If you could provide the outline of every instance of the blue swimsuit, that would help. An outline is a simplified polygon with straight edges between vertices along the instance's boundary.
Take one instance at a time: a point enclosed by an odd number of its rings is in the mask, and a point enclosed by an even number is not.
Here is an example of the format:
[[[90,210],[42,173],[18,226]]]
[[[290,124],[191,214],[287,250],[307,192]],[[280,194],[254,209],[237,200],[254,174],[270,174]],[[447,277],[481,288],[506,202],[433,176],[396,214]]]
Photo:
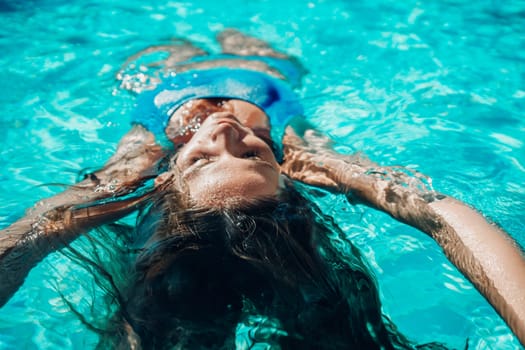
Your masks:
[[[266,73],[254,70],[229,67],[219,67],[207,69],[195,69],[176,74],[163,80],[154,90],[144,92],[139,95],[137,108],[132,121],[142,125],[152,132],[158,135],[162,134],[173,112],[186,102],[193,99],[206,98],[214,98],[237,99],[252,103],[262,109],[268,116],[270,120],[272,138],[276,144],[280,144],[284,129],[292,118],[303,114],[303,109],[296,94],[288,82]],[[280,63],[280,71],[292,80],[298,81],[300,75],[290,62],[276,58],[262,57],[257,57],[257,59],[268,64]],[[214,57],[204,56],[208,61]],[[234,56],[243,59],[247,57]]]

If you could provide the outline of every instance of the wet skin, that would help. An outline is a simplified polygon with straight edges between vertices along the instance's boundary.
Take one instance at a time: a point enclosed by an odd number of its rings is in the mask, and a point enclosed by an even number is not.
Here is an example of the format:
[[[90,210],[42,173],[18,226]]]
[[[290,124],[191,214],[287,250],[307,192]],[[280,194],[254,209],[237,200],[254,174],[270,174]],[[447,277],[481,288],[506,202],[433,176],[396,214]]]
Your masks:
[[[186,144],[179,151],[176,164],[189,191],[190,196],[197,204],[217,206],[235,204],[255,198],[274,196],[278,193],[280,168],[269,145],[254,133],[253,128],[264,127],[268,128],[268,121],[264,112],[255,106],[246,102],[237,100],[229,100],[221,105],[220,109],[210,114],[202,123],[200,127]]]

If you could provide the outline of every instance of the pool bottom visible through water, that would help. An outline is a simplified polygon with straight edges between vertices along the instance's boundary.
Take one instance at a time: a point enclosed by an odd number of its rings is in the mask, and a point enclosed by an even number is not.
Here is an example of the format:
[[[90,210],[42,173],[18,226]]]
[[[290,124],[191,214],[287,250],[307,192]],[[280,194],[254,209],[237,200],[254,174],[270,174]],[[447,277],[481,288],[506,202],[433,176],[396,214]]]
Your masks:
[[[37,0],[21,3],[9,1],[1,3],[0,56],[0,137],[2,141],[0,183],[0,224],[3,229],[18,218],[39,199],[61,192],[66,184],[74,183],[81,172],[99,167],[110,158],[121,136],[126,134],[137,97],[121,89],[115,75],[128,57],[149,46],[169,44],[173,38],[185,38],[212,52],[218,49],[214,36],[223,29],[233,27],[270,42],[273,46],[298,58],[308,71],[298,89],[309,121],[334,140],[336,149],[344,153],[360,152],[382,165],[405,166],[431,176],[433,188],[469,203],[507,231],[522,247],[525,243],[525,191],[522,186],[525,172],[525,124],[522,113],[525,108],[523,30],[524,1],[510,3],[450,1],[427,3],[418,2],[370,1],[363,3],[340,1],[289,1],[284,5],[274,0],[245,3],[239,0],[190,2],[117,0],[108,3],[96,0],[82,1]],[[331,216],[366,257],[379,282],[384,310],[404,334],[419,343],[437,341],[462,350],[467,340],[471,349],[516,349],[522,347],[499,316],[464,277],[446,259],[438,246],[422,233],[367,207],[348,204],[344,198],[322,192],[315,195],[318,205]],[[57,291],[88,315],[90,296],[104,294],[90,287],[90,276],[61,253],[53,254],[32,270],[21,290],[0,311],[0,349],[65,349],[94,348],[98,338],[71,311]]]

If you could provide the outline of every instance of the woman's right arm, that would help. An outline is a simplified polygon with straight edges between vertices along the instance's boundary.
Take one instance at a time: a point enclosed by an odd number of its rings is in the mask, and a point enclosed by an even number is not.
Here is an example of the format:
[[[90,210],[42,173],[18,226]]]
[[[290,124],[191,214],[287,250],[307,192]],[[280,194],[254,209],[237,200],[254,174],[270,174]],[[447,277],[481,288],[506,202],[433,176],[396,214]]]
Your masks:
[[[408,224],[428,234],[440,245],[448,259],[466,276],[504,319],[523,345],[525,344],[525,259],[521,249],[510,236],[494,224],[490,224],[481,214],[467,205],[453,198],[436,192],[423,186],[411,186],[410,181],[413,177],[407,175],[407,168],[382,167],[361,157],[351,157],[338,154],[327,148],[326,139],[310,131],[305,132],[305,139],[299,138],[292,130],[288,130],[284,142],[284,155],[283,171],[292,178],[311,185],[322,187],[334,192],[346,194],[352,200],[383,211],[400,221]]]
[[[153,135],[140,126],[134,126],[123,138],[119,144],[116,152],[101,170],[88,174],[84,180],[70,187],[63,192],[39,202],[32,208],[27,211],[26,215],[0,232],[0,307],[5,304],[18,289],[31,269],[50,253],[67,245],[84,232],[92,228],[118,219],[133,211],[147,195],[116,201],[110,200],[132,192],[138,188],[148,179],[156,175],[156,165],[163,155],[161,148],[155,143]]]

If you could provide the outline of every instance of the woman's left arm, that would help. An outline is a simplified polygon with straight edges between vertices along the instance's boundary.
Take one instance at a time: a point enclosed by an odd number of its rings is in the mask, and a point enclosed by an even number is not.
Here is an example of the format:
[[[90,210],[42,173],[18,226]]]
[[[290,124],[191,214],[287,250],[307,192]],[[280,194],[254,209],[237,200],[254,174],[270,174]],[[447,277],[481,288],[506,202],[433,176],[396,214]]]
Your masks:
[[[497,226],[488,222],[481,214],[464,203],[429,189],[411,186],[404,180],[409,180],[406,169],[381,167],[361,157],[345,156],[334,152],[327,148],[327,139],[317,135],[311,131],[306,131],[303,138],[299,137],[289,128],[283,142],[284,150],[283,172],[293,179],[339,193],[344,193],[351,199],[385,212],[395,218],[428,234],[441,246],[449,260],[467,277],[493,306],[517,336],[521,343],[525,346],[525,258],[519,245],[507,234]]]

